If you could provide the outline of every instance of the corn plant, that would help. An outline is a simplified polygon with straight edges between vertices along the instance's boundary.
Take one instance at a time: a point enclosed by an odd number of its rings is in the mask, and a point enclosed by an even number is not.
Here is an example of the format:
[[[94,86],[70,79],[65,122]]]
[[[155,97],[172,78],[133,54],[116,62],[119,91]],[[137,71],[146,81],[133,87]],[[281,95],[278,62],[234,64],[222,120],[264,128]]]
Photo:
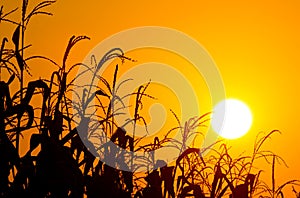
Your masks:
[[[134,197],[138,198],[159,197],[174,197],[219,198],[224,197],[239,198],[262,197],[275,198],[284,196],[283,189],[292,185],[296,197],[300,197],[294,186],[299,186],[299,180],[294,179],[277,186],[276,181],[276,165],[282,163],[286,165],[283,159],[271,151],[263,149],[263,145],[273,134],[281,132],[275,130],[262,136],[258,135],[251,155],[241,155],[234,158],[230,153],[230,147],[222,141],[218,141],[207,147],[203,148],[195,147],[194,140],[203,134],[198,130],[206,124],[209,113],[188,119],[184,124],[180,122],[178,116],[172,111],[178,125],[173,127],[161,137],[156,136],[149,142],[141,144],[144,137],[137,137],[136,132],[137,125],[142,123],[149,134],[147,123],[141,112],[146,100],[155,100],[155,97],[146,92],[151,82],[139,86],[136,91],[120,96],[118,91],[123,88],[130,79],[118,82],[119,68],[124,66],[125,61],[136,61],[125,55],[121,48],[114,48],[110,50],[97,62],[96,57],[92,55],[91,60],[92,67],[82,63],[68,64],[67,60],[78,41],[89,40],[88,36],[73,36],[69,39],[61,65],[49,58],[37,55],[27,57],[25,53],[27,48],[32,46],[25,43],[26,30],[32,17],[38,15],[53,15],[43,10],[56,1],[41,1],[29,11],[29,0],[22,0],[20,23],[9,19],[10,15],[17,12],[17,8],[7,12],[3,6],[0,7],[0,23],[9,23],[15,28],[11,38],[2,38],[0,55],[0,197]],[[27,73],[30,77],[30,61],[37,58],[41,59],[58,67],[48,79],[31,80],[25,83],[24,77]],[[178,149],[178,157],[172,165],[156,157],[156,150],[166,146]],[[271,186],[260,179],[263,170],[255,168],[256,160],[264,159],[267,164],[271,166]],[[104,64],[113,59],[120,59],[122,64],[116,64],[114,68],[113,77],[111,82],[99,74]],[[30,133],[29,147],[24,156],[20,156],[20,139],[25,131]],[[91,81],[82,87],[82,92],[77,92],[76,80],[85,74],[91,74]],[[133,108],[133,116],[128,118],[120,127],[116,120],[117,116],[122,115],[124,109]],[[12,84],[15,80],[19,82],[21,88],[12,94]],[[134,104],[126,106],[123,101],[128,97],[134,97]],[[75,77],[71,73],[78,67],[86,68]],[[180,132],[180,139],[171,138],[172,132]],[[33,97],[41,97],[40,103],[32,103]],[[130,123],[133,127],[131,134],[125,129]],[[76,95],[79,102],[74,103],[70,94]],[[141,167],[147,170],[144,174],[136,173]],[[7,48],[7,43],[13,44],[13,49]],[[88,110],[93,108],[97,109],[93,112]],[[95,85],[96,80],[100,82]]]

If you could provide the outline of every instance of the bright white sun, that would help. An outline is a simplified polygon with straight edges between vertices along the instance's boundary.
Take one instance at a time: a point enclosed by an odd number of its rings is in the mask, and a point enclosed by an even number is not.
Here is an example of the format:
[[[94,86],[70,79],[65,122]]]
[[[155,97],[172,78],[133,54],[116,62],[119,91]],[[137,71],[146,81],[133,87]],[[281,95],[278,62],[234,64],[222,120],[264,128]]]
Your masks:
[[[224,138],[229,139],[235,139],[240,137],[246,134],[250,128],[252,123],[252,115],[250,110],[248,106],[244,103],[239,100],[233,99],[227,99],[220,102],[214,107],[212,117],[212,127],[218,134]]]

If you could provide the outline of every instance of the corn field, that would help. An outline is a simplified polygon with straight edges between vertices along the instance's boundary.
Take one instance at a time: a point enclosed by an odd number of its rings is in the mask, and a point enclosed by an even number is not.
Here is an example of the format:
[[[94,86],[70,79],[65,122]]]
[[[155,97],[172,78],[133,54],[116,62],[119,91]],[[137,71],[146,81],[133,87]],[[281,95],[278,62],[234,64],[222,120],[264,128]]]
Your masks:
[[[299,198],[300,194],[297,190],[299,184],[299,180],[291,180],[280,185],[276,185],[275,164],[285,164],[283,159],[271,151],[264,149],[263,144],[273,135],[281,131],[275,130],[265,134],[258,134],[251,155],[243,155],[236,158],[231,157],[229,146],[220,140],[205,148],[189,147],[186,142],[202,134],[196,130],[207,123],[209,113],[191,118],[184,123],[180,122],[175,112],[172,112],[178,124],[165,133],[164,137],[154,137],[152,141],[141,145],[142,138],[136,136],[135,131],[129,134],[123,127],[116,124],[115,119],[120,113],[121,109],[130,108],[123,105],[118,109],[116,104],[122,104],[123,97],[135,97],[135,102],[132,106],[134,114],[127,124],[132,124],[134,130],[136,125],[142,123],[147,131],[147,123],[140,111],[147,100],[155,100],[155,96],[149,95],[146,90],[152,84],[141,85],[136,91],[125,96],[118,96],[118,90],[126,86],[126,81],[118,82],[118,75],[119,65],[114,65],[113,77],[111,82],[97,74],[103,64],[110,60],[119,59],[123,64],[134,60],[124,54],[123,50],[115,47],[109,51],[97,62],[96,57],[92,57],[93,71],[87,66],[85,72],[91,73],[91,82],[83,88],[81,93],[74,92],[78,76],[71,75],[72,71],[86,65],[78,63],[71,65],[67,64],[67,60],[77,43],[90,40],[88,36],[74,36],[70,38],[63,57],[62,64],[57,63],[47,57],[37,55],[26,57],[24,52],[32,46],[25,43],[26,31],[34,15],[53,15],[46,9],[56,1],[42,1],[29,10],[28,8],[29,0],[23,0],[20,8],[7,11],[3,5],[0,10],[0,24],[7,23],[15,27],[10,38],[3,37],[0,52],[0,189],[0,197],[86,197],[90,198],[103,197],[112,197],[159,198],[172,197],[219,198],[223,197],[240,198],[260,197],[265,198],[284,198],[283,189],[287,186],[294,190],[295,198]],[[42,79],[26,81],[24,76],[31,76],[30,63],[34,59],[40,59],[54,65],[58,69],[53,71],[50,79]],[[178,156],[175,162],[170,164],[162,160],[156,159],[155,152],[150,152],[165,146],[167,144],[171,145],[178,150]],[[271,185],[263,181],[259,178],[263,170],[255,168],[256,160],[264,159],[272,172]],[[30,133],[28,144],[29,148],[24,156],[20,155],[20,141],[25,133]],[[182,135],[180,140],[171,139],[171,133],[176,130]],[[20,12],[20,21],[14,21],[10,19],[10,14]],[[17,82],[20,87],[16,92],[12,92],[12,82]],[[145,152],[145,156],[129,156],[138,151]],[[136,172],[142,166],[147,166],[148,171],[141,173]],[[80,102],[72,104],[72,94],[76,96]],[[113,160],[114,167],[104,162],[108,158]],[[92,106],[97,109],[95,113],[86,110]],[[39,103],[33,103],[33,98],[41,98]],[[95,80],[100,82],[96,87],[92,86]],[[92,144],[91,139],[97,139],[98,144]],[[94,132],[101,127],[103,134]],[[137,165],[132,162],[133,158],[141,163]],[[122,170],[115,168],[123,166],[128,170]],[[8,43],[15,47],[7,48]],[[113,145],[117,145],[120,149],[116,149]]]

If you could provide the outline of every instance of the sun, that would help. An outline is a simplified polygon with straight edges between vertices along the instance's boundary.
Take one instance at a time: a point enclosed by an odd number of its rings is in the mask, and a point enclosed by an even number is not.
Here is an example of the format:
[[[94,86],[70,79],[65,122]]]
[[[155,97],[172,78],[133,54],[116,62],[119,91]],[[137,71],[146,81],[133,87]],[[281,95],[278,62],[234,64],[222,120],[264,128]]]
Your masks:
[[[227,99],[220,102],[214,107],[212,117],[212,128],[222,137],[228,139],[235,139],[241,137],[246,134],[249,130],[252,124],[252,114],[248,106],[243,102],[239,100],[235,99]]]

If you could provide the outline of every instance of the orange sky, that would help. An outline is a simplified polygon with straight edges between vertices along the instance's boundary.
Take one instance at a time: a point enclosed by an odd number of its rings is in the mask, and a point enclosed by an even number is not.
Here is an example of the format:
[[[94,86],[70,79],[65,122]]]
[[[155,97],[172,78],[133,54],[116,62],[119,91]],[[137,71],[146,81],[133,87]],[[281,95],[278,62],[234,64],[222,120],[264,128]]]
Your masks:
[[[45,55],[60,63],[69,37],[73,35],[88,35],[92,40],[80,42],[72,52],[70,62],[81,61],[94,46],[107,37],[120,31],[130,28],[149,25],[169,27],[183,32],[194,38],[206,48],[216,63],[222,75],[226,90],[227,97],[237,98],[248,104],[253,114],[253,126],[247,135],[237,140],[228,141],[233,147],[233,151],[238,152],[251,149],[256,135],[260,131],[268,132],[273,129],[279,129],[283,135],[275,135],[268,145],[273,151],[283,157],[289,165],[288,169],[281,167],[277,172],[278,176],[277,182],[283,182],[289,179],[300,179],[298,150],[300,137],[298,130],[300,126],[299,118],[300,106],[300,82],[299,77],[300,53],[300,2],[296,0],[278,1],[271,0],[260,1],[256,0],[250,1],[205,1],[201,0],[185,1],[160,1],[156,0],[148,1],[109,1],[89,0],[85,1],[60,0],[49,9],[54,13],[53,17],[40,16],[32,19],[27,32],[27,43],[34,45],[27,53]],[[46,70],[52,71],[53,67],[40,69],[36,64],[31,67],[34,78],[43,77],[49,78],[50,74]],[[5,11],[20,5],[20,1],[3,0]],[[13,28],[1,24],[0,34],[11,35]]]

